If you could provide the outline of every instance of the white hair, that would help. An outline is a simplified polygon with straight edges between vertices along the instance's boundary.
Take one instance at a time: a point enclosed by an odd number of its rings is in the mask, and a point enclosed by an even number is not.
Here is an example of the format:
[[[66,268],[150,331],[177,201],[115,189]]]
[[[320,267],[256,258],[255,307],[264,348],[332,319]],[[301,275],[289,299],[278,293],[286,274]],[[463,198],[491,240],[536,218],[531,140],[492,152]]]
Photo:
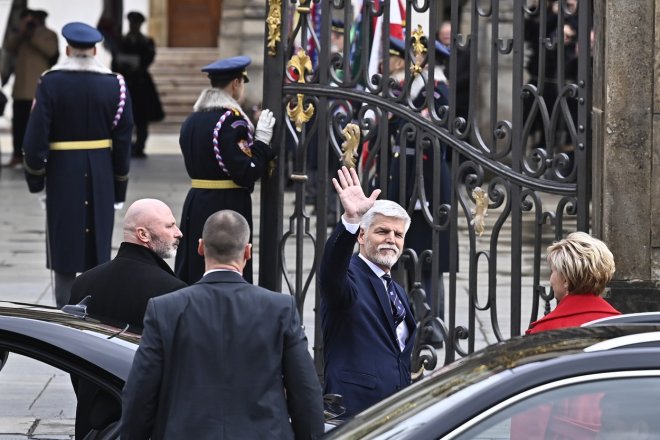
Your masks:
[[[387,217],[397,218],[405,221],[405,225],[404,232],[407,232],[411,223],[411,219],[406,210],[397,203],[389,200],[377,200],[374,204],[363,216],[360,225],[364,230],[368,230],[372,224],[376,215],[381,215]]]

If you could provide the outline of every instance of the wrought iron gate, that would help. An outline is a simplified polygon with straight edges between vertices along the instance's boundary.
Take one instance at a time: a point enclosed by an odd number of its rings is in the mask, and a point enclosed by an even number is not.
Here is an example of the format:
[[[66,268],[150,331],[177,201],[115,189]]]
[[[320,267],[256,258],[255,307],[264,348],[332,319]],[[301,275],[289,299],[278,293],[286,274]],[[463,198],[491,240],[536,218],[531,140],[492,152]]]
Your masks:
[[[390,71],[390,36],[398,0],[268,0],[265,70],[264,106],[274,110],[279,122],[275,139],[281,151],[273,173],[262,181],[260,248],[260,284],[279,291],[284,287],[297,297],[300,310],[314,287],[320,256],[334,219],[328,216],[336,202],[330,180],[342,160],[356,159],[365,189],[380,187],[383,197],[395,199],[428,228],[428,249],[417,253],[407,248],[399,264],[398,279],[406,286],[422,329],[432,321],[442,331],[444,364],[475,350],[477,346],[520,334],[536,316],[548,310],[552,292],[546,289],[548,273],[543,260],[546,245],[573,230],[589,230],[591,69],[590,52],[592,1],[558,0],[461,1],[401,0],[405,47],[405,67],[399,81]],[[436,351],[428,347],[430,332],[419,332],[412,364],[415,372],[436,367]],[[435,34],[448,10],[451,27],[450,56],[442,60],[442,46],[434,50]],[[356,123],[362,136],[356,153],[341,150],[348,123]],[[282,202],[286,184],[293,184],[296,197],[294,215],[284,220]],[[331,51],[332,18],[344,21],[344,45]],[[320,319],[317,315],[314,343],[315,361],[320,373],[323,363]],[[380,72],[370,72],[367,60],[379,45],[384,47]],[[447,103],[439,100],[437,80],[443,80],[443,61],[449,88]],[[316,186],[313,216],[304,199],[309,185]],[[314,255],[305,255],[305,239],[314,242]],[[285,247],[292,247],[295,262],[284,259]],[[312,271],[303,271],[303,261],[314,260]],[[444,314],[440,314],[439,301],[444,284]],[[423,278],[430,276],[430,286],[425,293]]]

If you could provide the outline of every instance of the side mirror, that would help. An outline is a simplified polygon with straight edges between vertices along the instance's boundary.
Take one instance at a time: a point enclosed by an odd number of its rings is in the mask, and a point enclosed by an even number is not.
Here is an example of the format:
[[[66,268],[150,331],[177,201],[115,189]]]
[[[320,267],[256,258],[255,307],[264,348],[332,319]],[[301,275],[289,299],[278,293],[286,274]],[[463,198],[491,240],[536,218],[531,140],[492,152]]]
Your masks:
[[[66,305],[61,308],[62,312],[81,318],[85,318],[87,315],[87,311],[86,311],[88,303],[91,299],[91,295],[87,295],[82,301],[75,305]]]

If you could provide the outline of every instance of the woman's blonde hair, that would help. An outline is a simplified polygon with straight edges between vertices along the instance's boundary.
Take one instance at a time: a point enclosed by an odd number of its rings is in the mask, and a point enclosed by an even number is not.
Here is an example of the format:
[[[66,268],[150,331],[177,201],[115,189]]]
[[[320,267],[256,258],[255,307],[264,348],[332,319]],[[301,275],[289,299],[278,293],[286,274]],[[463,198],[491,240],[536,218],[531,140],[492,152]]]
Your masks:
[[[570,234],[565,238],[548,247],[547,261],[550,265],[567,283],[567,291],[573,294],[593,293],[601,296],[607,283],[611,280],[615,270],[615,265],[612,253],[603,242],[583,232],[575,232]]]

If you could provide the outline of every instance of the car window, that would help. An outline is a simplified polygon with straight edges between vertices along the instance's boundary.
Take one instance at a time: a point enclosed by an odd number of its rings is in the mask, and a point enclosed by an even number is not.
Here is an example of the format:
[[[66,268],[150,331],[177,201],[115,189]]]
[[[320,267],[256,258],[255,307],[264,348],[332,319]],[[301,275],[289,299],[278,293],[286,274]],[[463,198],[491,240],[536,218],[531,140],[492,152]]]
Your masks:
[[[52,366],[34,359],[10,352],[4,365],[0,372],[0,435],[4,438],[4,434],[14,434],[31,435],[35,438],[63,438],[63,436],[74,434],[76,399],[69,374]]]
[[[574,382],[555,387],[545,386],[546,390],[501,407],[463,432],[447,437],[463,440],[473,439],[488,440],[538,440],[552,439],[593,440],[659,438],[660,434],[660,406],[656,404],[660,391],[660,376],[645,377],[642,372],[638,377],[604,377],[586,382]]]

